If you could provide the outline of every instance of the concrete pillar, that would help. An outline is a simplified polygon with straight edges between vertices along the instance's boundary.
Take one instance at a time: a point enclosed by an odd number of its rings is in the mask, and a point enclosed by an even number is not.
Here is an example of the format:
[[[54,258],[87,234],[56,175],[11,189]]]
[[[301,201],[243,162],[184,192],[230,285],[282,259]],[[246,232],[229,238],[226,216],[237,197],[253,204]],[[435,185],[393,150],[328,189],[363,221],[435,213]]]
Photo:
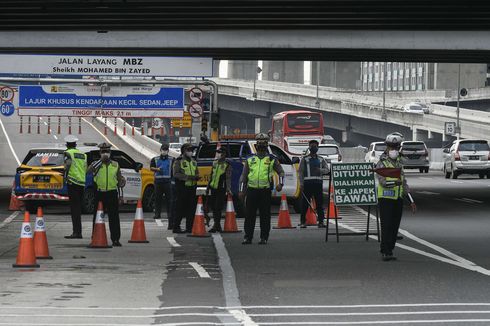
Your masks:
[[[219,77],[219,70],[220,60],[213,60],[213,77]]]
[[[235,79],[254,80],[257,76],[256,69],[257,71],[258,61],[253,61],[233,60],[228,61],[228,78]]]
[[[304,84],[304,61],[263,61],[263,65],[262,78],[264,80],[284,82]]]
[[[323,61],[320,64],[320,77],[319,82],[320,86],[324,86],[348,89],[361,89],[361,62],[345,62]],[[318,61],[312,61],[311,72],[311,85],[317,85],[317,69]]]
[[[415,141],[427,141],[428,139],[428,131],[427,131],[413,127],[412,130],[412,140]]]

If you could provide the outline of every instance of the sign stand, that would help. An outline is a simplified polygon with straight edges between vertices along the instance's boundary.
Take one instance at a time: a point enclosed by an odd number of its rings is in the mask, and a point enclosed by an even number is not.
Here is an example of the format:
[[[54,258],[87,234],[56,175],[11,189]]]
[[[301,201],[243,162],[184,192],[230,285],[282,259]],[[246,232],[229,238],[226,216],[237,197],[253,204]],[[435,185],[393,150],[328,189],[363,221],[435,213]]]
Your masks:
[[[379,243],[380,241],[380,226],[378,206],[374,204],[367,205],[368,207],[366,223],[366,232],[362,233],[350,232],[344,232],[340,233],[338,227],[338,218],[334,218],[335,220],[335,233],[329,233],[330,215],[330,205],[328,205],[327,212],[326,230],[325,241],[328,242],[329,235],[336,235],[336,241],[338,244],[340,236],[365,236],[366,241],[369,241],[369,235],[376,235]],[[370,228],[371,210],[374,205],[376,213],[376,221],[377,233],[370,233]],[[328,190],[332,189],[332,174],[333,172],[331,168],[329,179],[329,183]],[[327,197],[327,202],[330,203],[330,196],[332,195],[329,191]]]

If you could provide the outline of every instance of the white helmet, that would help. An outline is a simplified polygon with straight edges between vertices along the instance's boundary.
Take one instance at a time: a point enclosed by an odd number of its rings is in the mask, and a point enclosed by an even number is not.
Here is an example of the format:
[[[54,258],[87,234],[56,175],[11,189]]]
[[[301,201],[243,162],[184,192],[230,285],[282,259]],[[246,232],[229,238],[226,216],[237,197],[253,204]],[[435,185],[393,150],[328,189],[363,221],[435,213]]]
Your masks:
[[[69,135],[64,138],[64,139],[66,143],[75,143],[79,140],[78,139],[76,136],[72,135]]]
[[[402,134],[398,132],[395,132],[388,135],[387,136],[385,140],[385,144],[389,146],[397,147],[401,146],[401,144],[404,140],[403,136]]]

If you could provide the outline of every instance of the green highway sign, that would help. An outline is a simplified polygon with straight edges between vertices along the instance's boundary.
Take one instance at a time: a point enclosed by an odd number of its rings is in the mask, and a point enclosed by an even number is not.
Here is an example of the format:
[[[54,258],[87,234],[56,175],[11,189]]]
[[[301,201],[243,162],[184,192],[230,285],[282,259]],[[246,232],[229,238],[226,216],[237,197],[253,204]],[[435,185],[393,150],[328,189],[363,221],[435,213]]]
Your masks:
[[[368,163],[332,163],[332,183],[334,190],[334,203],[338,206],[365,205],[376,205],[377,203],[376,184],[372,164]]]

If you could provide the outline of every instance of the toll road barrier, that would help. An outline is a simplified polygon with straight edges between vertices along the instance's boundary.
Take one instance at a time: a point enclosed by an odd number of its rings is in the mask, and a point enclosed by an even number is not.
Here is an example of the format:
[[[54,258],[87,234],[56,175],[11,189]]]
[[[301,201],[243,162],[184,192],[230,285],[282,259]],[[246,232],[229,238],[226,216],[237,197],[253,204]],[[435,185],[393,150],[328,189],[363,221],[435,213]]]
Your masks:
[[[316,199],[312,198],[306,214],[306,225],[309,226],[316,226],[317,224],[316,205],[315,200]]]
[[[133,223],[133,227],[131,237],[131,239],[127,242],[132,243],[149,243],[149,242],[146,237],[146,233],[143,213],[142,202],[140,198],[137,203],[137,206]]]
[[[93,226],[92,238],[88,248],[112,248],[112,246],[109,246],[108,243],[106,230],[105,223],[103,217],[104,213],[103,210],[103,206],[102,202],[99,202],[98,205],[95,222]]]
[[[192,234],[186,236],[191,237],[210,237],[205,228],[205,221],[203,207],[203,203],[202,196],[199,196],[194,219],[192,230]]]
[[[17,256],[16,263],[12,265],[15,268],[39,268],[41,265],[37,264],[32,230],[30,223],[30,215],[28,211],[25,211],[24,215],[24,219],[22,225]]]
[[[296,228],[292,226],[291,218],[290,215],[286,195],[282,193],[281,200],[280,208],[279,212],[277,226],[273,228],[276,229],[293,229]]]
[[[36,219],[35,223],[34,238],[34,244],[35,254],[37,259],[54,259],[49,253],[49,249],[46,231],[45,222],[43,215],[42,207],[38,207]]]
[[[232,196],[229,193],[227,196],[227,201],[224,227],[222,233],[239,233],[241,232],[238,228],[236,220],[236,213],[234,208]]]

